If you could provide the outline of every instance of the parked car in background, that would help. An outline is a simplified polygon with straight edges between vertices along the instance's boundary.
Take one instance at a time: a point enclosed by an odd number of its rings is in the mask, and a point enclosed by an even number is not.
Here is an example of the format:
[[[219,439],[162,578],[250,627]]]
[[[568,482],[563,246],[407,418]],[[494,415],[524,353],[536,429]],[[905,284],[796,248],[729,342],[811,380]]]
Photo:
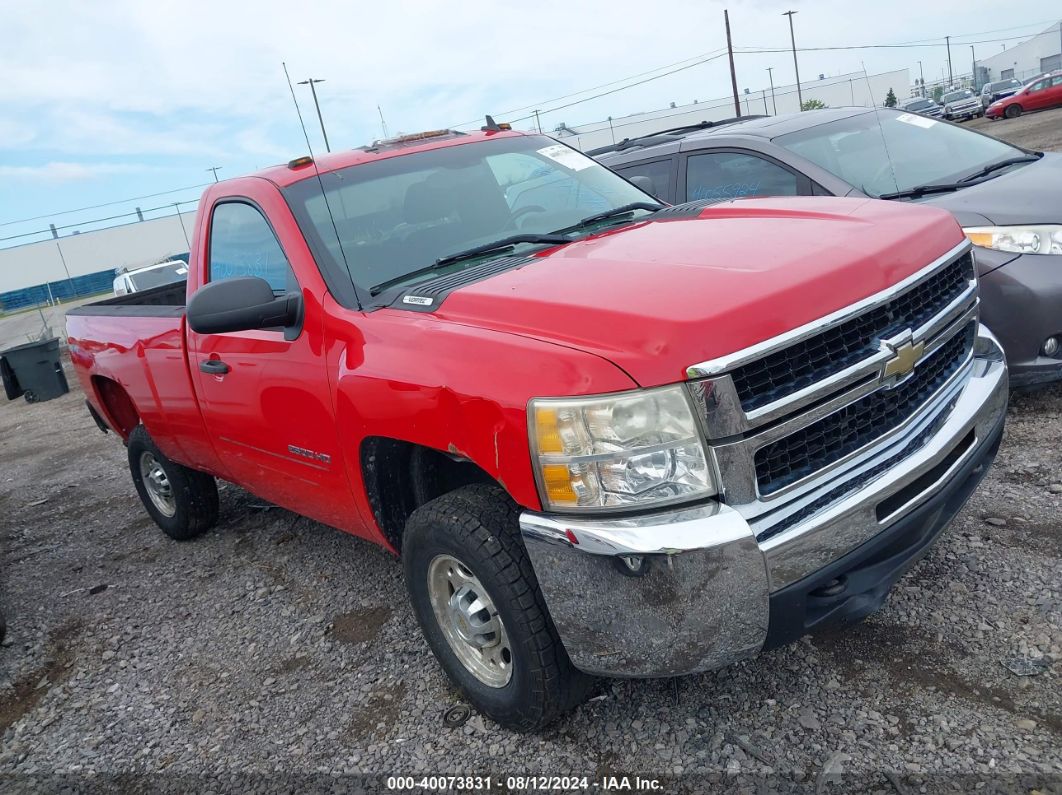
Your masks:
[[[983,109],[987,110],[990,105],[995,102],[1006,97],[1010,96],[1022,88],[1023,83],[1016,79],[1011,78],[987,83],[981,88],[980,99]]]
[[[1002,437],[1008,394],[1002,349],[980,322],[971,244],[944,210],[858,199],[772,197],[733,207],[667,207],[578,151],[545,136],[515,133],[492,123],[475,133],[435,130],[289,164],[210,186],[199,201],[188,283],[82,306],[67,313],[69,352],[94,417],[126,442],[131,477],[146,510],[163,531],[179,541],[207,532],[220,515],[215,477],[234,482],[269,501],[377,543],[401,558],[413,613],[443,669],[470,702],[505,727],[534,730],[580,703],[594,674],[630,677],[676,676],[721,667],[826,626],[856,622],[881,606],[894,582],[927,551],[987,472]]]
[[[948,120],[960,121],[981,116],[984,112],[979,98],[970,89],[959,89],[944,94],[941,100],[944,118]]]
[[[844,108],[702,125],[649,135],[591,151],[599,160],[629,178],[635,178],[661,199],[674,203],[771,195],[863,196],[936,205],[950,210],[975,244],[982,294],[982,318],[1004,343],[1010,365],[1012,383],[1025,385],[1062,378],[1062,154],[1031,152],[955,124],[888,109]]]
[[[187,279],[188,269],[187,263],[179,259],[175,259],[132,270],[119,272],[113,283],[113,288],[115,296],[121,296],[150,289],[172,283],[181,282]]]
[[[904,111],[917,113],[931,117],[938,118],[943,116],[944,110],[942,106],[930,98],[924,97],[916,97],[905,100],[899,104],[898,108]]]
[[[1046,109],[1062,105],[1062,70],[1046,74],[1028,83],[1013,94],[990,105],[985,114],[989,119],[1014,118],[1026,112]]]

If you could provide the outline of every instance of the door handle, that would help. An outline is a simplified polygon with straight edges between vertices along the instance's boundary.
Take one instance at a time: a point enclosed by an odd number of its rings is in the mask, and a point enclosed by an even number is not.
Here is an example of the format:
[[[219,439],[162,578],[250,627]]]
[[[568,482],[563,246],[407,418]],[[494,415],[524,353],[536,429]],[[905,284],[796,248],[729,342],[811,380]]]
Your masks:
[[[206,360],[200,362],[199,367],[202,372],[214,375],[223,375],[228,373],[231,369],[227,363],[219,360],[212,359]]]

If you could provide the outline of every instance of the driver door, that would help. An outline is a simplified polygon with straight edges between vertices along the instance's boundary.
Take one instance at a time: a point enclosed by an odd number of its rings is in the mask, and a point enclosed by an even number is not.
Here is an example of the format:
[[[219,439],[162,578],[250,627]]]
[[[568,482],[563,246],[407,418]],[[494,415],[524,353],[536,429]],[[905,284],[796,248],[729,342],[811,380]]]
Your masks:
[[[300,284],[286,252],[290,249],[306,252],[301,236],[286,242],[279,238],[259,203],[250,197],[228,197],[218,200],[210,210],[203,277],[206,282],[242,276],[262,277],[277,295],[298,291],[304,299],[303,327],[295,339],[286,339],[283,329],[265,329],[202,335],[188,329],[190,365],[204,420],[214,448],[233,481],[268,500],[334,526],[347,527],[354,512],[352,496],[345,476],[343,459],[338,446],[322,341],[323,317],[318,284]],[[288,212],[279,197],[262,196],[277,203],[276,213]]]

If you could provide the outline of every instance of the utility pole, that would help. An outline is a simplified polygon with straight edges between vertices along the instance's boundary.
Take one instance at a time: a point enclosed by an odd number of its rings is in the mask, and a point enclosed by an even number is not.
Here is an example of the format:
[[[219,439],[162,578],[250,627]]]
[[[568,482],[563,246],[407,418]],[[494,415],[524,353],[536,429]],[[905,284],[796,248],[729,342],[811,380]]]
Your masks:
[[[223,167],[217,166],[213,166],[215,167],[210,167],[205,170],[211,172],[212,172],[216,183],[219,182],[218,176],[217,175],[217,171]]]
[[[331,151],[317,95],[316,96],[315,84],[325,82],[324,79],[309,78],[298,83],[300,85],[309,85],[319,120],[327,153]]]
[[[789,17],[789,23],[791,34],[791,40],[797,91],[798,95],[798,102],[802,112],[803,106],[796,47],[795,46],[795,38],[792,15],[798,12],[791,10],[781,14]]]
[[[970,45],[972,62],[972,83],[973,87],[972,89],[976,94],[980,88],[977,83],[977,70],[975,49],[973,45]]]
[[[950,36],[946,36],[947,53],[948,63],[948,73],[949,89],[954,82],[952,64],[950,46]]]
[[[724,11],[724,16],[727,44],[733,97],[735,109],[735,114],[739,119],[742,115],[740,101],[737,86],[736,76],[728,12],[725,8]]]
[[[765,115],[770,115],[767,104],[765,90],[761,89],[761,93],[762,99],[764,106]]]
[[[539,114],[539,110],[535,109],[533,113],[535,119],[537,131],[542,134],[542,131]]]
[[[768,67],[767,70],[769,73],[769,78],[771,90],[772,98],[773,115],[777,116],[777,110],[775,94],[775,90],[773,82],[773,67]]]
[[[924,99],[926,96],[926,92],[924,74],[922,61],[920,59],[918,62],[920,71],[921,85],[921,94]]]
[[[612,141],[614,145],[616,143],[614,130],[612,117],[608,115],[608,119]]]

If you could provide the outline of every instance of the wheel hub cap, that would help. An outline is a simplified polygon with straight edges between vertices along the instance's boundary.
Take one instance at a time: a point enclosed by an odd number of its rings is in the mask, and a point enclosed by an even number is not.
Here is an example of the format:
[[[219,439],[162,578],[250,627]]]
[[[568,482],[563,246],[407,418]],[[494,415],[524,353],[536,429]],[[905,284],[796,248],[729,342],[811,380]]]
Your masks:
[[[140,458],[140,472],[148,496],[154,506],[166,517],[172,517],[176,512],[176,504],[172,489],[165,471],[160,463],[151,452],[145,451]]]
[[[502,687],[509,682],[512,672],[512,655],[505,627],[488,592],[472,571],[459,560],[449,555],[440,555],[431,562],[428,573],[428,592],[438,624],[451,649],[462,665],[480,681],[491,687]]]

